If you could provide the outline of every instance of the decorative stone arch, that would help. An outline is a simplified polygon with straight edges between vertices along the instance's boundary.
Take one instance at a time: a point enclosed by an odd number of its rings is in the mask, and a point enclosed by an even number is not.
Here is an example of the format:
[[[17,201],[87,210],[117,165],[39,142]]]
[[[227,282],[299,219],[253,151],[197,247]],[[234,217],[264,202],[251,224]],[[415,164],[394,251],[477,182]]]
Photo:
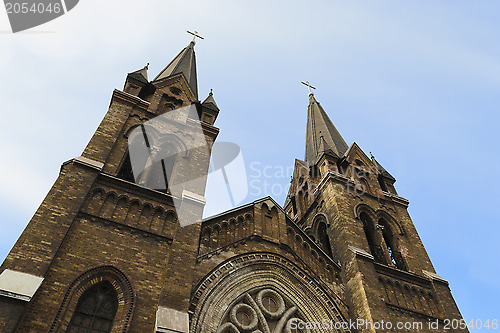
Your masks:
[[[132,125],[125,131],[124,132],[123,136],[128,139],[129,138],[131,133],[138,127],[142,124],[142,122],[137,124]]]
[[[328,227],[330,226],[329,218],[328,220],[327,216],[323,213],[318,213],[316,214],[315,214],[311,224],[309,228],[311,228],[313,233],[316,234],[317,234],[318,229],[318,225],[320,222],[324,222],[327,228]]]
[[[314,235],[315,241],[320,247],[328,256],[333,257],[333,254],[331,244],[332,244],[328,230],[329,230],[330,224],[326,215],[322,213],[317,213],[314,217],[311,227],[312,231],[312,235]]]
[[[359,183],[363,186],[358,190],[362,193],[365,192],[371,194],[372,192],[370,185],[368,181],[365,177],[359,177]]]
[[[110,191],[106,192],[103,198],[102,206],[101,206],[99,211],[98,216],[110,219],[112,218],[118,199],[118,194],[114,191]]]
[[[303,241],[303,239],[298,233],[295,235],[295,239],[297,243],[298,242],[299,245],[302,245]]]
[[[115,211],[112,213],[115,214],[116,210],[116,209],[121,208],[128,210],[129,204],[130,204],[130,200],[128,196],[124,194],[117,196]],[[124,205],[121,203],[125,203]]]
[[[134,198],[132,199],[131,199],[129,203],[129,207],[134,204],[138,205],[140,209],[141,205],[141,203],[139,199],[135,198]]]
[[[214,223],[216,224],[212,225],[212,238],[211,247],[214,249],[220,247],[220,237],[221,231],[222,229],[220,224],[218,223]]]
[[[129,225],[137,225],[139,222],[141,203],[138,199],[135,198],[130,200],[127,215],[125,219],[125,223]]]
[[[366,213],[372,221],[377,222],[381,218],[385,220],[392,225],[393,225],[400,235],[406,234],[402,225],[395,218],[384,210],[380,209],[376,211],[369,206],[363,203],[360,203],[355,206],[353,211],[355,218],[359,220],[362,213]]]
[[[49,332],[53,332],[66,331],[74,313],[80,297],[88,290],[99,283],[107,282],[113,287],[117,294],[118,300],[118,308],[113,323],[111,333],[124,333],[128,331],[129,326],[135,303],[135,296],[131,285],[127,277],[119,270],[112,266],[100,266],[87,271],[74,280],[66,292],[63,300],[58,310],[55,318],[50,328]]]
[[[169,221],[173,222],[177,222],[178,217],[175,211],[171,209],[170,209],[166,211],[166,219]]]
[[[177,135],[170,133],[164,134],[159,130],[147,124],[142,124],[129,129],[126,133],[130,145],[131,142],[136,149],[148,149],[151,153],[134,162],[137,163],[129,166],[133,169],[136,168],[146,172],[141,175],[139,180],[135,174],[135,179],[142,183],[147,181],[147,186],[157,189],[166,189],[170,180],[171,175],[175,174],[180,158],[188,158],[191,153],[183,139]],[[147,172],[145,169],[149,164]],[[167,177],[163,177],[166,173]]]
[[[274,208],[276,208],[277,209],[275,204],[274,203],[274,202],[269,199],[267,199],[261,204],[261,208],[262,210],[266,209],[270,211]]]
[[[157,232],[161,232],[163,229],[165,214],[165,210],[162,206],[158,206],[156,207],[155,207],[152,213],[152,218],[150,222],[149,230],[152,231]]]
[[[354,216],[355,218],[359,220],[362,213],[366,213],[370,218],[372,221],[376,221],[377,219],[377,215],[375,211],[369,206],[363,203],[358,203],[354,208],[354,212],[353,210]]]
[[[383,236],[378,225],[378,221],[377,216],[374,210],[369,206],[365,204],[357,204],[354,211],[355,215],[355,218],[359,221],[360,227],[363,232],[365,237],[366,243],[368,245],[369,251],[373,256],[376,262],[384,264],[388,264],[387,259],[387,250],[382,247],[383,240]]]
[[[200,232],[200,254],[204,254],[206,251],[207,253],[210,248],[210,242],[212,235],[212,229],[209,227],[205,227],[202,230],[201,234]]]
[[[130,140],[130,139],[134,140],[138,135],[142,136],[142,131],[135,131],[138,127],[142,127],[146,130],[148,135],[148,139],[154,141],[150,143],[156,142],[159,139],[161,135],[160,134],[154,127],[150,126],[146,123],[142,123],[140,124],[136,124],[131,126],[125,131],[124,136]]]
[[[400,235],[404,235],[405,233],[404,229],[400,223],[394,218],[390,214],[383,210],[379,210],[375,213],[376,215],[377,222],[380,219],[384,219],[388,223],[393,226],[393,230],[397,231]]]
[[[255,319],[260,327],[265,326],[264,321],[279,320],[282,324],[281,329],[273,332],[284,333],[288,332],[285,323],[291,318],[286,315],[306,321],[314,322],[326,319],[335,322],[345,322],[347,308],[331,290],[327,291],[304,271],[288,259],[277,254],[260,252],[241,255],[232,258],[222,263],[201,280],[194,289],[190,303],[190,310],[192,314],[190,326],[190,333],[210,333],[233,332],[238,333],[250,331],[256,332]],[[272,294],[279,294],[277,303],[278,309],[285,305],[285,310],[281,311],[275,310],[280,314],[266,313],[259,301],[260,297],[265,293]],[[251,316],[250,328],[238,327],[233,317],[237,314],[239,308]],[[333,332],[325,329],[314,332]],[[349,332],[341,329],[335,332]],[[283,304],[280,299],[285,300]]]
[[[179,152],[183,152],[182,157],[187,158],[190,156],[190,151],[187,146],[185,142],[178,136],[174,134],[168,133],[167,134],[163,134],[160,136],[161,142],[167,142],[175,147]]]
[[[102,188],[98,187],[93,189],[91,193],[88,197],[86,206],[88,210],[88,212],[94,215],[98,215],[104,201],[106,192]]]

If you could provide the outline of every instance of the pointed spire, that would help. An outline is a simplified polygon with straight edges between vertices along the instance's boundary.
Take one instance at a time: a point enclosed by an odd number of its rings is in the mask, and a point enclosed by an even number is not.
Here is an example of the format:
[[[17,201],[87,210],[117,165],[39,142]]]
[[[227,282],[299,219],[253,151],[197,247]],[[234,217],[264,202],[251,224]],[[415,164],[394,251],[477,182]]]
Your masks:
[[[211,90],[210,88],[210,92],[208,96],[202,103],[202,105],[206,106],[210,108],[214,108],[215,106],[216,111],[218,111],[220,110],[217,105],[213,96],[212,88]]]
[[[147,74],[149,66],[149,63],[147,63],[147,65],[143,67],[143,68],[136,71],[132,72],[128,74],[129,76],[133,77],[138,80],[146,83],[149,82],[148,79],[148,74]]]
[[[309,101],[307,121],[306,142],[305,161],[311,165],[316,163],[319,153],[327,152],[337,157],[342,156],[347,151],[348,146],[329,118],[324,110],[315,98],[313,93],[309,91]]]
[[[168,66],[163,69],[155,78],[153,81],[155,81],[177,74],[182,73],[186,79],[192,91],[196,98],[198,98],[197,80],[196,65],[196,60],[194,48],[195,43],[193,39],[187,47],[186,47],[170,62]]]

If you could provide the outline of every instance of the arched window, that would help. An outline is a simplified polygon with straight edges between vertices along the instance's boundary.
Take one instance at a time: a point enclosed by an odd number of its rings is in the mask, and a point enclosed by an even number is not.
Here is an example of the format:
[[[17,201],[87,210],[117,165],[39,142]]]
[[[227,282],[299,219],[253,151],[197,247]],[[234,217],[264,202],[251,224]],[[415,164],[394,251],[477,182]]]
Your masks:
[[[118,173],[117,177],[125,180],[131,182],[135,183],[134,175],[133,172],[129,153],[127,151],[127,153]]]
[[[321,248],[326,252],[324,253],[328,254],[332,259],[333,257],[330,242],[327,232],[327,227],[325,222],[324,221],[320,221],[318,225],[318,231],[317,231],[320,244]]]
[[[109,282],[103,282],[95,285],[83,293],[79,300],[68,328],[67,332],[72,333],[106,333],[111,332],[111,330],[118,306],[118,299],[116,291]]]
[[[360,218],[363,224],[364,231],[371,253],[376,261],[383,264],[387,264],[385,258],[384,253],[380,245],[376,241],[376,232],[375,227],[373,222],[367,214],[364,212],[360,214]]]
[[[178,154],[182,145],[176,136],[160,136],[155,129],[148,126],[141,125],[134,128],[131,132],[128,141],[129,141],[128,150],[118,173],[118,177],[130,181],[134,181],[150,188],[162,191],[167,190]]]
[[[130,154],[130,149],[133,149],[135,161],[134,162],[135,171],[138,172],[139,170],[143,171],[147,160],[149,155],[149,151],[143,136],[139,134],[143,134],[137,130],[142,127],[138,126],[129,130],[131,134],[133,139],[127,146],[127,151],[124,159],[117,175],[120,178],[135,183],[136,179],[140,179],[140,174],[134,175],[134,170],[132,166]]]
[[[147,186],[154,189],[166,191],[168,187],[172,173],[177,157],[177,150],[175,146],[169,142],[167,142],[160,147],[159,152],[164,158],[157,161],[152,164],[150,173],[147,180]]]
[[[383,228],[382,235],[390,256],[393,265],[397,268],[403,270],[408,270],[402,256],[395,245],[394,236],[392,230],[387,222],[383,219],[379,219],[379,223]]]

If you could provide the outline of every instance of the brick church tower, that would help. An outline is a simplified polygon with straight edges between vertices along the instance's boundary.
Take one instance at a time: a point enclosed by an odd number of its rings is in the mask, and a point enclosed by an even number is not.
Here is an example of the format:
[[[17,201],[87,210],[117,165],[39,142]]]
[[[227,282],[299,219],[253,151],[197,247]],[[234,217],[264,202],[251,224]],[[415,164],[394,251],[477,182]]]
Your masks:
[[[205,178],[198,176],[207,173],[211,149],[219,130],[214,125],[219,109],[211,93],[202,103],[198,99],[194,39],[150,82],[147,67],[128,74],[123,90],[115,90],[107,113],[81,156],[64,163],[57,180],[0,268],[0,332],[113,332],[222,333],[353,332],[468,332],[464,330],[443,330],[447,319],[462,319],[447,282],[436,274],[407,211],[408,201],[398,196],[394,187],[395,180],[373,157],[368,158],[356,144],[348,146],[311,92],[309,98],[305,160],[296,160],[294,174],[284,208],[268,197],[186,226],[180,226],[180,210],[199,218],[203,209]],[[174,159],[151,162],[137,182],[128,145],[137,128],[144,130],[146,122],[183,107],[190,107],[196,111],[185,117],[172,117],[162,125],[176,154]],[[182,150],[193,138],[186,129],[201,127],[205,150]],[[149,153],[161,148],[161,137],[158,133],[145,142]],[[192,186],[171,191],[172,185],[188,183],[195,178],[199,180]],[[421,323],[422,327],[396,328],[396,322]],[[150,187],[152,179],[165,185],[165,190]],[[390,321],[392,328],[369,325]],[[354,326],[349,324],[361,320],[366,324]],[[182,207],[175,204],[181,197]]]

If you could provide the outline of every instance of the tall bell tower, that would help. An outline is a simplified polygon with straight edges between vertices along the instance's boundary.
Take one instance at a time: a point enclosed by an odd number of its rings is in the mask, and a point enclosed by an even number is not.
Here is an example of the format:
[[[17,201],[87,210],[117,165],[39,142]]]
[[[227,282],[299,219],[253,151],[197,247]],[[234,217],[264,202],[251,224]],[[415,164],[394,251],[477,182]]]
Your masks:
[[[307,122],[305,160],[295,160],[295,169],[284,209],[299,227],[340,265],[345,300],[349,307],[349,317],[354,320],[362,319],[367,322],[416,323],[411,329],[394,327],[392,331],[403,332],[417,332],[418,322],[422,323],[421,332],[445,332],[446,319],[462,319],[461,315],[451,294],[448,282],[437,275],[407,210],[409,201],[399,196],[394,185],[396,179],[372,156],[368,157],[356,143],[348,146],[310,89]],[[364,327],[363,332],[390,331],[379,328]],[[464,329],[455,332],[468,332]]]
[[[174,195],[167,186],[173,182],[181,184],[185,181],[207,173],[211,147],[219,131],[214,125],[219,110],[211,93],[203,103],[198,100],[194,38],[151,82],[148,78],[148,66],[128,74],[123,89],[113,91],[109,109],[81,156],[65,162],[55,183],[0,268],[0,332],[154,332],[186,332],[189,324],[188,309],[191,290],[189,279],[193,274],[198,245],[200,223],[195,223],[181,228],[175,200],[181,199],[184,209],[200,217],[204,204],[204,177],[190,188],[182,188]],[[195,112],[183,117],[168,118],[162,125],[167,129],[170,141],[181,153],[167,171],[165,161],[160,159],[149,166],[161,172],[144,173],[142,179],[147,182],[153,174],[165,187],[152,189],[135,181],[128,144],[133,131],[144,126],[148,121],[182,107],[191,107]],[[201,128],[205,148],[204,153],[182,150],[192,139],[186,128]],[[162,145],[162,133],[148,136],[146,154]],[[186,168],[187,163],[194,167]]]

